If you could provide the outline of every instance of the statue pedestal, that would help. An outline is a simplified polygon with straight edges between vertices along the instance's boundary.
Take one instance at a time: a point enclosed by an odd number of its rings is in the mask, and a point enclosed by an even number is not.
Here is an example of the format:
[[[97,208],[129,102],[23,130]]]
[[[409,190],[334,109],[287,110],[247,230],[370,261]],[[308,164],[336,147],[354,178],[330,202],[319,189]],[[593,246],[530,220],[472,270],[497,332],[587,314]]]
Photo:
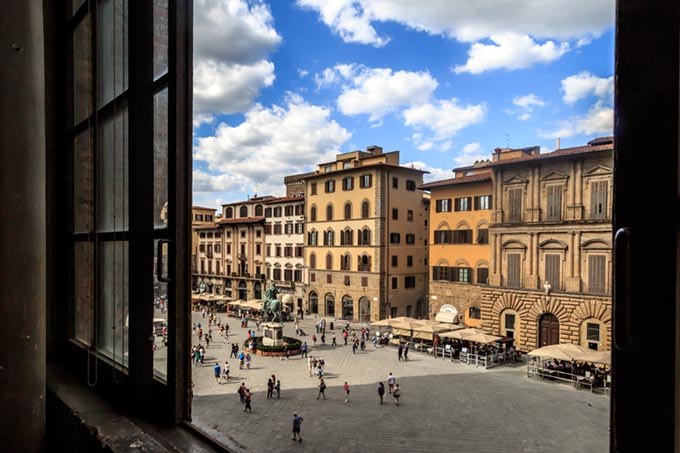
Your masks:
[[[283,339],[283,324],[281,323],[268,322],[262,324],[263,332],[263,345],[268,346],[282,346],[284,342]]]

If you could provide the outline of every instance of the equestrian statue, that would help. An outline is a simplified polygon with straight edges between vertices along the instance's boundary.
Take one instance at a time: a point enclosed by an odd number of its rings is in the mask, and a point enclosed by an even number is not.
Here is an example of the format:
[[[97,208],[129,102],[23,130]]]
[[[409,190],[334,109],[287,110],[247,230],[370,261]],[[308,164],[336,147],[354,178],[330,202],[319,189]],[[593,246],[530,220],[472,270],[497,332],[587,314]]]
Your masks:
[[[279,291],[275,284],[273,282],[272,285],[265,291],[264,296],[262,309],[263,313],[263,322],[283,322],[283,306],[281,301],[277,298]]]

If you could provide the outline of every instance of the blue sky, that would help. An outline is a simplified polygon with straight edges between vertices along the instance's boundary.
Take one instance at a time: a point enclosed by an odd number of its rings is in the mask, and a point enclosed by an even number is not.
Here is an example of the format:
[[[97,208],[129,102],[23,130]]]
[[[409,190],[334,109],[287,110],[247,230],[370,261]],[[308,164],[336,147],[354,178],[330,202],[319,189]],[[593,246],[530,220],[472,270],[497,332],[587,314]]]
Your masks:
[[[283,176],[312,170],[320,162],[334,159],[335,154],[378,144],[386,151],[401,150],[401,162],[429,171],[426,181],[452,177],[451,169],[488,157],[495,147],[539,146],[550,152],[559,136],[562,147],[578,146],[595,137],[612,134],[613,116],[614,2],[598,0],[544,0],[540,1],[474,0],[195,0],[194,95],[194,204],[219,208],[220,204],[242,200],[254,195],[283,195]]]

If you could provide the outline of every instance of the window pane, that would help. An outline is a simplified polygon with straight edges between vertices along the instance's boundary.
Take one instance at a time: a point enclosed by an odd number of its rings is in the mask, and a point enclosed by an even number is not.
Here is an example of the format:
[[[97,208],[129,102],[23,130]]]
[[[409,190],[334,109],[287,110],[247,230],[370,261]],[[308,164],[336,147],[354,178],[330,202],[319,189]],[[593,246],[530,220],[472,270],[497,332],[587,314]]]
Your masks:
[[[153,271],[154,287],[154,299],[153,338],[153,342],[152,346],[154,350],[153,361],[154,374],[162,380],[167,380],[167,348],[166,344],[168,331],[167,317],[168,301],[168,287],[167,283],[158,281],[156,271],[156,263],[159,258],[157,254],[158,246],[157,248],[158,239],[154,244],[154,267]],[[168,245],[164,243],[161,250],[162,268],[163,277],[167,277],[168,271]]]
[[[128,31],[127,22],[128,15],[127,0],[102,0],[99,5],[98,12],[98,30],[97,49],[98,107],[102,107],[126,90],[128,86],[128,54],[127,50],[128,44],[127,35]]]
[[[115,241],[100,242],[98,303],[97,316],[97,350],[120,364],[127,365],[128,339],[128,328],[129,324],[128,313],[128,242]]]
[[[72,14],[75,14],[78,10],[85,0],[72,0]]]
[[[167,73],[168,69],[168,0],[154,0],[154,79],[157,79]]]
[[[167,217],[169,208],[168,204],[168,90],[164,89],[154,96],[154,227],[163,227],[167,226]]]
[[[100,130],[98,157],[97,187],[98,191],[98,231],[117,231],[126,230],[128,226],[128,163],[127,140],[128,136],[127,123],[127,111],[123,111],[101,125]]]
[[[73,191],[74,201],[73,212],[74,232],[78,233],[93,232],[93,226],[94,198],[93,189],[93,160],[90,130],[87,130],[77,136],[74,141],[73,162],[73,181],[74,186]]]
[[[73,326],[71,336],[77,340],[91,346],[91,344],[94,333],[94,294],[95,282],[94,255],[94,244],[91,242],[77,242],[74,246],[74,287],[75,309],[73,315]]]
[[[90,27],[90,22],[89,17],[85,16],[73,32],[73,125],[78,124],[90,115],[90,104],[92,92],[91,82],[92,70]]]

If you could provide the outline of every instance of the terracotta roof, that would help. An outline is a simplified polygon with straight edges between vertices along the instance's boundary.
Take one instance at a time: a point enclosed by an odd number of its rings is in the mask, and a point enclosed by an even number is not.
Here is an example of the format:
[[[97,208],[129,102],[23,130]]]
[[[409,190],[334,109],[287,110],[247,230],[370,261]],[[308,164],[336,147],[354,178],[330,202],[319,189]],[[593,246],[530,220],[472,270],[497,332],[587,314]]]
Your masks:
[[[219,225],[215,223],[210,224],[200,225],[192,226],[193,231],[194,230],[202,230],[215,229],[219,228]]]
[[[276,198],[270,195],[267,195],[265,196],[254,197],[247,200],[228,203],[222,204],[223,207],[228,206],[242,205],[249,204],[259,203],[263,203],[270,200]]]
[[[212,208],[197,206],[192,206],[192,209],[205,210],[215,211],[217,210],[216,208]]]
[[[252,223],[264,222],[265,218],[266,217],[247,217],[245,218],[240,218],[222,219],[216,223],[220,225],[229,224]]]
[[[291,175],[284,177],[284,184],[290,182],[298,181],[299,180],[303,180],[308,177],[311,176],[315,175],[314,171],[310,172],[304,173],[299,174]]]
[[[334,175],[343,173],[354,172],[359,173],[359,172],[372,170],[378,168],[390,168],[399,169],[423,173],[431,173],[427,171],[414,168],[398,165],[386,164],[381,162],[381,163],[372,164],[367,166],[355,167],[344,169],[335,170],[331,172],[318,172],[307,178],[312,179],[320,177],[326,177]]]
[[[294,196],[290,197],[281,197],[266,201],[265,204],[272,204],[285,202],[292,201],[304,201],[305,197],[303,196]]]
[[[419,188],[422,189],[428,189],[438,187],[442,187],[452,185],[471,183],[487,181],[491,181],[491,173],[487,172],[481,174],[448,179],[444,180],[436,181],[421,185]]]
[[[613,150],[613,142],[607,142],[606,144],[596,145],[590,145],[568,148],[559,149],[549,153],[532,155],[497,161],[490,164],[491,167],[496,167],[509,164],[524,162],[529,162],[539,160],[543,160],[560,157],[599,151]]]

